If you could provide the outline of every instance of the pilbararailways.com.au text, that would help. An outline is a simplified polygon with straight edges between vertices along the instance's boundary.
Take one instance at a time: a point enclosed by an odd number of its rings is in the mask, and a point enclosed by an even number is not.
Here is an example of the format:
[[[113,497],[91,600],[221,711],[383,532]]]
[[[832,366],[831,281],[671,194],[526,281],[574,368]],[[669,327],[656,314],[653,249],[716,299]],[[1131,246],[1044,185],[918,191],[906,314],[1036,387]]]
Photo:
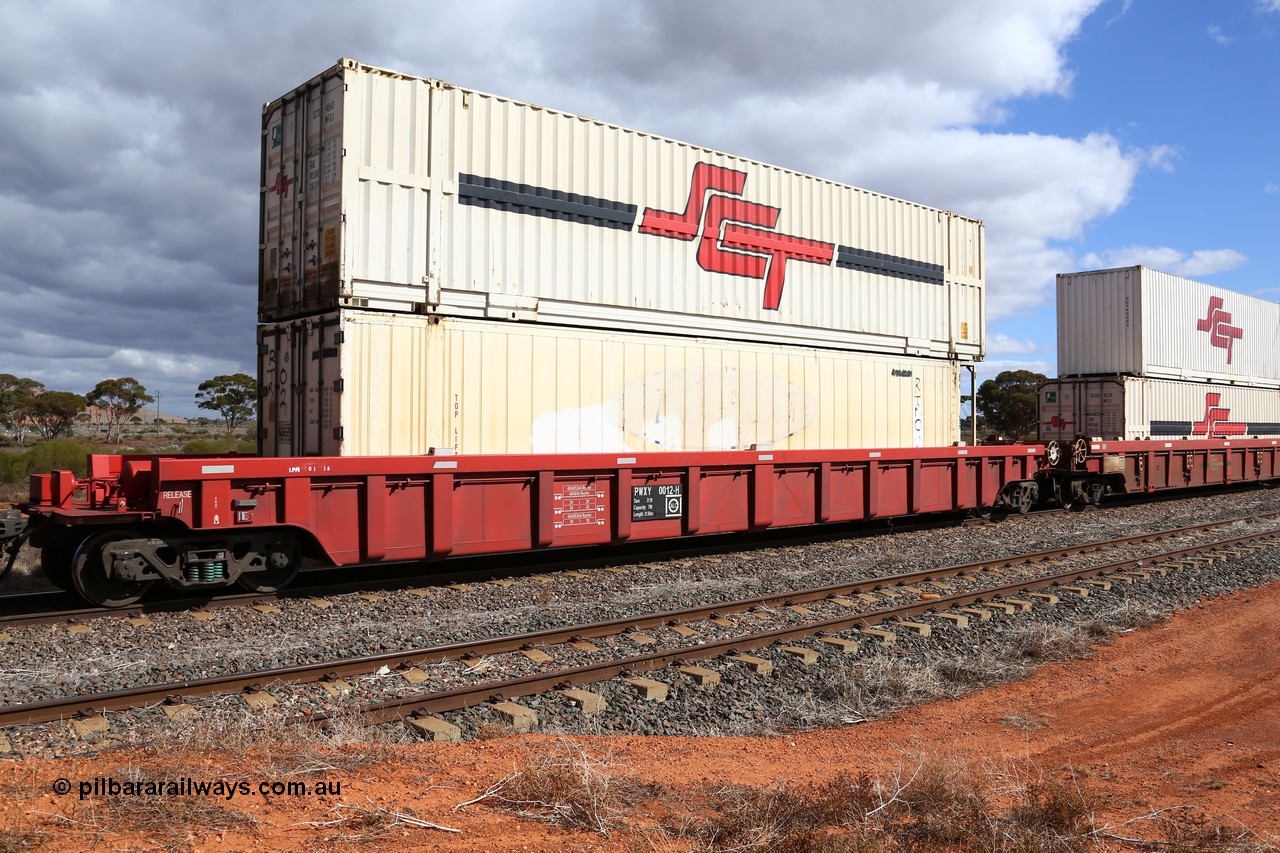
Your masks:
[[[163,780],[120,780],[110,777],[97,777],[72,783],[68,778],[58,778],[51,786],[55,794],[66,795],[75,790],[81,799],[108,797],[218,797],[229,801],[235,798],[253,796],[280,797],[336,796],[342,793],[342,781],[314,780],[265,781],[255,784],[246,780],[207,780],[188,777]]]

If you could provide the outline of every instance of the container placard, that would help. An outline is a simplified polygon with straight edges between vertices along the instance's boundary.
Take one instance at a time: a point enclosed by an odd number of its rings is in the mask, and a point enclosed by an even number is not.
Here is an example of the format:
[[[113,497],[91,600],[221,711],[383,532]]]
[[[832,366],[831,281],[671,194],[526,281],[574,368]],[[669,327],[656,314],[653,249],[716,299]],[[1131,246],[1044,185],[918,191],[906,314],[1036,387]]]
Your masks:
[[[669,485],[633,486],[632,503],[632,521],[678,519],[683,517],[683,484],[671,484]]]

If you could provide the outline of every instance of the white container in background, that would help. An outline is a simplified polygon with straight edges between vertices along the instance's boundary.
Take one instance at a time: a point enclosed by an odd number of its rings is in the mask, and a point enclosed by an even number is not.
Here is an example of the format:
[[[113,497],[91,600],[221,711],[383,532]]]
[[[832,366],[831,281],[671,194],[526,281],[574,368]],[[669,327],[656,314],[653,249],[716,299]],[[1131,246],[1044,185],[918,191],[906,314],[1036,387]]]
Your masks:
[[[1043,382],[1039,390],[1039,440],[1071,441],[1078,437],[1125,440],[1254,437],[1280,437],[1280,391],[1268,388],[1123,376],[1062,378]]]
[[[1123,374],[1156,378],[1210,381],[1264,387],[1280,387],[1280,304],[1142,267],[1058,274],[1057,278],[1058,371],[1060,376]]]
[[[262,451],[266,455],[411,455],[443,450],[468,454],[683,451],[703,450],[872,448],[952,445],[958,440],[960,370],[957,361],[811,348],[760,345],[711,339],[571,329],[542,324],[346,310],[259,327]]]
[[[984,233],[980,220],[611,124],[346,60],[263,108],[259,320],[271,322],[347,308],[521,321],[973,360],[982,358],[984,333]]]

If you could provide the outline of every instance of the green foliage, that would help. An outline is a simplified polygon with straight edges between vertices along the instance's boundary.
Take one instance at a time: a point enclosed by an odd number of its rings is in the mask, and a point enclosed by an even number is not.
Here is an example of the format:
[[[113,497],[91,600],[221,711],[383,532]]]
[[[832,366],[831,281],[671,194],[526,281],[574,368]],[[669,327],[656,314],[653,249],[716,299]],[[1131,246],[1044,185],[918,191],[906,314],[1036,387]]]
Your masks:
[[[1008,439],[1032,439],[1036,437],[1037,425],[1038,385],[1047,379],[1044,375],[1024,370],[1000,372],[995,379],[985,381],[978,387],[977,398],[980,421],[984,421],[989,430]]]
[[[185,442],[182,446],[182,452],[190,454],[217,454],[236,453],[246,455],[257,455],[257,445],[251,441],[242,440],[232,436],[226,436],[219,438],[196,439]]]
[[[47,473],[54,470],[71,470],[79,477],[87,476],[87,456],[91,453],[102,452],[101,448],[84,439],[74,438],[63,438],[44,442],[22,453],[0,455],[0,480],[7,482],[20,482],[32,473]]]
[[[54,439],[67,429],[84,410],[86,405],[85,397],[70,392],[56,391],[47,391],[30,399],[27,408],[28,418],[45,439]]]
[[[255,415],[258,397],[258,385],[256,379],[244,373],[230,375],[219,375],[200,384],[196,396],[197,405],[203,409],[218,412],[224,422],[228,436],[232,434],[237,427]]]
[[[38,393],[44,389],[43,384],[33,379],[7,374],[0,374],[0,424],[14,430],[20,444],[28,419],[30,406]]]
[[[119,426],[138,414],[144,405],[154,402],[154,397],[146,393],[145,387],[131,376],[101,381],[86,396],[88,405],[99,408],[104,415],[108,427],[107,442],[119,439]]]

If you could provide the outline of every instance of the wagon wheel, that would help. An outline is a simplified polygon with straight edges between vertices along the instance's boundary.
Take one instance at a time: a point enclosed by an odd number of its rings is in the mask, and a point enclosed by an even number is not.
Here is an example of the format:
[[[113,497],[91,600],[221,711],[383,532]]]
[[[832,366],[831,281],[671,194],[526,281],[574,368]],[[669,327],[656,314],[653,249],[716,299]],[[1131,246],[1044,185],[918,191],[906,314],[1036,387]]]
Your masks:
[[[1033,504],[1034,499],[1032,495],[1031,490],[1027,488],[1022,488],[1019,492],[1017,499],[1017,504],[1016,509],[1019,514],[1027,514],[1030,510]]]
[[[1046,455],[1049,467],[1058,468],[1063,458],[1062,448],[1060,444],[1057,440],[1050,440],[1046,446]]]
[[[139,538],[139,534],[131,530],[112,530],[99,533],[85,540],[76,551],[70,566],[71,580],[77,593],[91,603],[105,607],[123,607],[137,602],[146,594],[155,581],[149,580],[120,580],[110,577],[109,570],[112,559],[110,548],[112,543]]]
[[[268,567],[265,571],[249,572],[240,575],[237,582],[242,588],[254,593],[270,593],[277,592],[286,587],[293,581],[300,569],[301,563],[296,542],[288,539],[272,544],[266,557]]]
[[[1072,482],[1059,483],[1058,494],[1058,503],[1065,510],[1072,512],[1083,510],[1085,502],[1083,496],[1076,491],[1076,484],[1073,480]]]

